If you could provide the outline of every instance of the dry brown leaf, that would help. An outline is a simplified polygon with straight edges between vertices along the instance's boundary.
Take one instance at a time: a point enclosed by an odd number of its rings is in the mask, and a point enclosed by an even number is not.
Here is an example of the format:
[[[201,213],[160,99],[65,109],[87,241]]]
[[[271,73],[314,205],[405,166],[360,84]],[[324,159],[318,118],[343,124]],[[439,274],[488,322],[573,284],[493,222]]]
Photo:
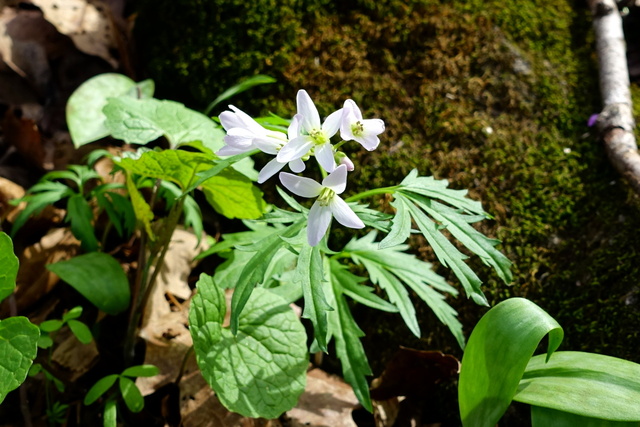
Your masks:
[[[60,343],[56,338],[56,345],[51,358],[52,362],[55,363],[59,371],[64,374],[64,381],[73,383],[92,368],[98,360],[99,354],[94,340],[87,344],[81,343],[70,330],[67,326],[58,332],[58,335],[64,339]]]
[[[301,396],[296,407],[285,413],[290,422],[286,424],[292,427],[300,427],[304,426],[317,427],[325,426],[330,427],[357,427],[350,414],[359,404],[352,388],[339,377],[330,375],[318,368],[310,370],[307,374],[307,382],[305,390]]]
[[[24,209],[26,203],[22,202],[20,206],[14,206],[8,202],[14,199],[19,199],[25,195],[25,191],[23,187],[5,178],[0,177],[0,222],[2,222],[6,219],[13,223],[18,210]]]
[[[58,276],[48,271],[45,265],[69,259],[78,254],[80,247],[80,243],[72,234],[68,228],[53,229],[37,243],[27,248],[19,257],[20,265],[16,281],[17,285],[15,294],[18,311],[22,311],[36,302],[44,295],[50,292],[59,281]]]
[[[147,332],[147,327],[153,324],[172,311],[170,303],[167,299],[167,294],[187,301],[191,295],[191,289],[188,283],[188,278],[195,264],[193,260],[197,254],[206,248],[202,244],[196,248],[197,238],[193,233],[180,229],[175,229],[168,251],[165,256],[164,263],[159,274],[144,311],[144,317],[140,334],[144,339],[156,338],[153,333]]]
[[[118,60],[111,55],[110,51],[118,48],[115,36],[115,28],[109,16],[109,8],[107,4],[98,0],[87,1],[83,0],[32,0],[33,4],[37,5],[42,11],[46,20],[55,26],[59,32],[70,37],[79,50],[90,55],[99,56],[111,64],[114,68],[118,68]]]

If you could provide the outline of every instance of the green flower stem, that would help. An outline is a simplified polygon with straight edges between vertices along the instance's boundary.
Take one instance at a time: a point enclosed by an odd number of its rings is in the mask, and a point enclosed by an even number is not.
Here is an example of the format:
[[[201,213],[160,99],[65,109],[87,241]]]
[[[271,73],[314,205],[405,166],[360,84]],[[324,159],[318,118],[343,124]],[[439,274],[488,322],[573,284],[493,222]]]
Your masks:
[[[356,201],[372,196],[380,194],[392,194],[401,187],[398,184],[397,186],[392,186],[369,190],[362,192],[345,199],[346,202],[352,202]]]

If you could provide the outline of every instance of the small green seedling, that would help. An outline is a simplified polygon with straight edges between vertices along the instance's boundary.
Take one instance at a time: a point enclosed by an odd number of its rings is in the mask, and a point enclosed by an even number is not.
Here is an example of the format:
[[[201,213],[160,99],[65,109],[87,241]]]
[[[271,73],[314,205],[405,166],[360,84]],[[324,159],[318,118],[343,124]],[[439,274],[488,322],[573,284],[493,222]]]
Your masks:
[[[47,320],[43,322],[39,325],[41,332],[40,338],[38,342],[38,347],[45,349],[51,347],[53,344],[53,339],[52,334],[58,332],[66,323],[72,332],[81,343],[85,344],[89,344],[93,339],[91,332],[87,325],[76,319],[81,316],[83,310],[81,306],[76,306],[63,315],[61,320],[57,319]]]
[[[144,407],[144,398],[132,378],[141,377],[151,377],[159,374],[159,369],[153,365],[138,365],[127,368],[120,374],[114,374],[108,375],[97,381],[86,394],[84,401],[84,405],[89,405],[95,402],[109,390],[118,381],[119,390],[125,404],[130,411],[136,413],[141,411]],[[116,421],[117,409],[115,397],[109,395],[105,404],[104,417],[104,426],[116,426]]]

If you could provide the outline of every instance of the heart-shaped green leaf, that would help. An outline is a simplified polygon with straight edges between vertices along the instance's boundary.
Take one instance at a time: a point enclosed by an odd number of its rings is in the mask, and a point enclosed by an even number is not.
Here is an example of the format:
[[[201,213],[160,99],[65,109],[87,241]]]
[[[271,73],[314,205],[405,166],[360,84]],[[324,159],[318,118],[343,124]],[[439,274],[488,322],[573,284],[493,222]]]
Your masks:
[[[78,87],[69,98],[66,109],[67,123],[72,140],[76,148],[109,135],[109,131],[104,124],[105,120],[102,109],[106,104],[108,98],[126,95],[137,98],[149,98],[153,96],[154,88],[153,82],[149,80],[137,84],[132,80],[124,75],[113,73],[106,73],[91,78]]]
[[[37,343],[40,335],[39,328],[31,323],[27,318],[21,317],[13,317],[0,321],[0,402],[1,404],[8,392],[14,390],[25,380],[33,361],[37,353]]]
[[[276,418],[295,405],[305,386],[308,360],[305,330],[295,314],[282,298],[262,288],[255,288],[240,316],[238,332],[235,336],[227,329],[222,329],[220,324],[226,311],[223,292],[209,277],[202,275],[198,283],[198,292],[192,301],[190,316],[190,330],[193,338],[197,361],[204,377],[226,407],[245,416],[253,417]]]

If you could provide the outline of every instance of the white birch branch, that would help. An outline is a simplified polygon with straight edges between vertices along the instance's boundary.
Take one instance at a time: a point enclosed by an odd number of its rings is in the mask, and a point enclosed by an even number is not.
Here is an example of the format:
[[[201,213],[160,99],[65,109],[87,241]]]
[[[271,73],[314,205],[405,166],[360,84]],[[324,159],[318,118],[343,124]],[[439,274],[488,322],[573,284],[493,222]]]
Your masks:
[[[626,57],[626,46],[622,26],[622,20],[614,0],[588,0],[593,17],[593,25],[596,38],[596,47],[599,60],[600,89],[603,102],[603,109],[597,120],[597,128],[600,136],[604,142],[606,151],[610,160],[619,173],[627,179],[636,192],[640,195],[640,157],[634,134],[635,123],[633,117],[628,68]]]

